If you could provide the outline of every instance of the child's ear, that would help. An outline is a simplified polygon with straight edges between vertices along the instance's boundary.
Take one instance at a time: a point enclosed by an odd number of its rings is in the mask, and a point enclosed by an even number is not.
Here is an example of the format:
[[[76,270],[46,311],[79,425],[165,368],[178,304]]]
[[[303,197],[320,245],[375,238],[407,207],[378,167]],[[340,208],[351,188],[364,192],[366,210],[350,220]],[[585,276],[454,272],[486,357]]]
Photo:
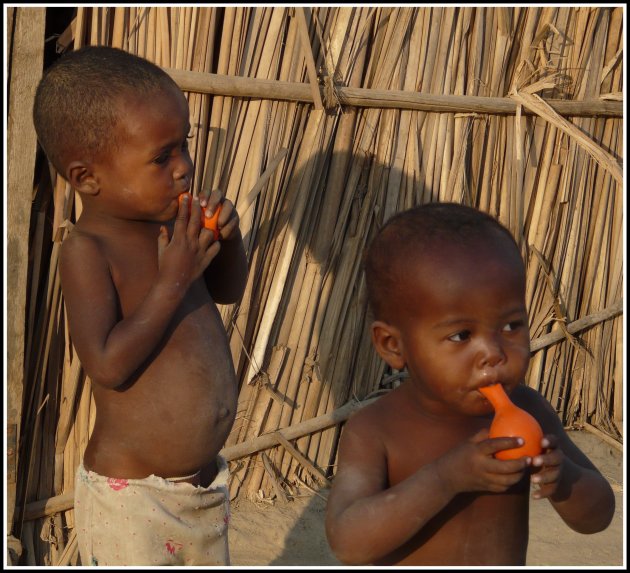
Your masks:
[[[393,326],[382,321],[374,321],[371,326],[372,342],[378,354],[393,368],[397,370],[402,370],[406,365],[403,353],[403,346],[400,331]]]
[[[66,178],[67,180],[75,190],[83,194],[91,195],[95,195],[99,192],[100,186],[99,188],[98,180],[95,176],[90,166],[83,161],[73,161],[67,166],[66,173]]]

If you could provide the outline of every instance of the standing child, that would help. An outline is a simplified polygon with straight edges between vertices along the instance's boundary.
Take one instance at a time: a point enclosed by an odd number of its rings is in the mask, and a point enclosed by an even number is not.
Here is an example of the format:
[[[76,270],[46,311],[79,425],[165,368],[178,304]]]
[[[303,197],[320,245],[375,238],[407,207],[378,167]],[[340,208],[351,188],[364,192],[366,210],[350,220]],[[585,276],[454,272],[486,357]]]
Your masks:
[[[227,338],[216,304],[235,303],[242,295],[248,270],[236,212],[229,200],[223,202],[219,218],[220,239],[215,241],[212,232],[202,227],[199,198],[189,198],[193,169],[187,143],[190,130],[188,101],[173,80],[156,65],[121,50],[105,47],[87,47],[65,55],[50,68],[37,89],[33,118],[39,139],[51,163],[81,196],[82,214],[61,248],[60,273],[72,340],[92,385],[97,414],[94,427],[77,475],[75,489],[75,523],[83,565],[229,565],[227,530],[229,505],[227,465],[219,454],[234,421],[238,386]],[[200,200],[209,216],[218,209],[220,193]]]
[[[367,252],[365,267],[369,302],[375,318],[370,330],[376,351],[393,369],[407,369],[409,378],[393,391],[356,413],[347,423],[341,437],[337,472],[328,501],[326,529],[329,543],[340,560],[348,564],[415,565],[524,565],[526,560],[530,480],[535,486],[534,499],[547,498],[569,527],[584,534],[600,531],[610,524],[615,506],[611,487],[585,455],[570,440],[551,406],[540,394],[523,384],[530,356],[528,318],[525,303],[525,270],[517,245],[507,230],[491,217],[476,210],[456,204],[429,204],[394,216],[378,234]],[[519,447],[520,438],[487,438],[494,410],[478,389],[494,383],[502,384],[512,401],[535,417],[543,429],[542,455],[503,461],[492,457],[497,451]]]

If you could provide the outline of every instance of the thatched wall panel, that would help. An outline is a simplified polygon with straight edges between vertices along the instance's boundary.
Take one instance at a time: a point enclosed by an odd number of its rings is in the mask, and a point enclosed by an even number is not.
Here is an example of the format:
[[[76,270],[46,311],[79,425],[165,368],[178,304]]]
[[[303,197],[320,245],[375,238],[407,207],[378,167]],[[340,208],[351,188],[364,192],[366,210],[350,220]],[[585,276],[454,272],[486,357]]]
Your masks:
[[[619,301],[623,295],[623,200],[619,166],[623,156],[623,125],[621,116],[604,116],[603,101],[618,101],[623,90],[623,12],[615,7],[464,7],[232,7],[78,7],[71,26],[58,43],[72,50],[87,44],[116,45],[171,69],[307,85],[312,100],[283,96],[288,86],[269,87],[262,97],[244,97],[231,91],[187,90],[193,128],[191,153],[195,161],[194,189],[220,188],[238,207],[251,270],[245,295],[239,305],[221,308],[240,384],[237,419],[226,448],[321,417],[326,418],[350,400],[378,395],[399,383],[403,373],[389,372],[371,349],[360,255],[377,228],[393,213],[430,200],[470,203],[498,217],[517,237],[527,264],[527,295],[533,340],[559,331],[569,338],[535,350],[526,382],[546,395],[566,425],[590,425],[620,440],[622,424],[623,343]],[[71,501],[73,475],[96,417],[89,384],[71,345],[57,273],[57,249],[80,213],[80,199],[41,161],[37,168],[30,236],[31,263],[26,336],[26,367],[15,531],[26,549],[25,564],[76,562]],[[522,105],[513,112],[389,108],[341,105],[343,88],[376,88],[384,105],[391,90],[425,94],[492,97]],[[269,496],[276,490],[255,448],[231,462],[233,495]],[[340,424],[326,421],[322,429],[297,437],[292,444],[321,470],[333,477]],[[287,491],[314,478],[283,446],[265,450]],[[545,109],[532,108],[532,93],[547,101],[592,102],[603,116],[569,117],[568,128]],[[602,322],[570,335],[571,323],[610,308],[619,308]],[[38,517],[37,501],[49,499],[49,517]],[[267,169],[269,177],[253,198],[250,193]]]

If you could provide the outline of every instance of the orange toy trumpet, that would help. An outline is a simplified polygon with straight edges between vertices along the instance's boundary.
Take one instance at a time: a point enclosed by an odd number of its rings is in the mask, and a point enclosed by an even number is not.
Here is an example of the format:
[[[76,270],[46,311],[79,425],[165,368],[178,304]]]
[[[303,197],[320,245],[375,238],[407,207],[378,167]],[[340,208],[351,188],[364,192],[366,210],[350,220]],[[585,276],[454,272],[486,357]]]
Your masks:
[[[489,437],[520,437],[525,441],[521,447],[499,451],[494,455],[498,459],[505,460],[516,459],[523,456],[528,456],[532,457],[541,453],[541,440],[543,436],[542,430],[535,418],[525,411],[512,403],[500,383],[479,388],[479,390],[490,402],[496,412],[489,431]]]
[[[213,215],[209,218],[205,216],[205,209],[201,206],[201,217],[203,226],[213,232],[215,241],[219,239],[218,219],[222,208],[222,204],[218,204],[215,211]],[[187,193],[180,194],[178,199],[180,204]],[[192,203],[189,203],[189,214],[192,207]]]

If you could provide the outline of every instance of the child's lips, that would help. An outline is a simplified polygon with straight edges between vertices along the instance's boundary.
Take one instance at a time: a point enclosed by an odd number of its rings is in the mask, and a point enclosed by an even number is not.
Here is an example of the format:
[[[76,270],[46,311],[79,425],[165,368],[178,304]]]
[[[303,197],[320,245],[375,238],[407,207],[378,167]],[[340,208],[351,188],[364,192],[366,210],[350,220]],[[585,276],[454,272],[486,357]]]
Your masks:
[[[503,385],[507,392],[507,390],[505,386],[506,385],[499,381],[493,382],[487,382],[485,381],[481,384],[480,384],[475,387],[475,391],[485,399],[487,399],[483,392],[482,393],[481,389],[498,384],[499,384]]]

